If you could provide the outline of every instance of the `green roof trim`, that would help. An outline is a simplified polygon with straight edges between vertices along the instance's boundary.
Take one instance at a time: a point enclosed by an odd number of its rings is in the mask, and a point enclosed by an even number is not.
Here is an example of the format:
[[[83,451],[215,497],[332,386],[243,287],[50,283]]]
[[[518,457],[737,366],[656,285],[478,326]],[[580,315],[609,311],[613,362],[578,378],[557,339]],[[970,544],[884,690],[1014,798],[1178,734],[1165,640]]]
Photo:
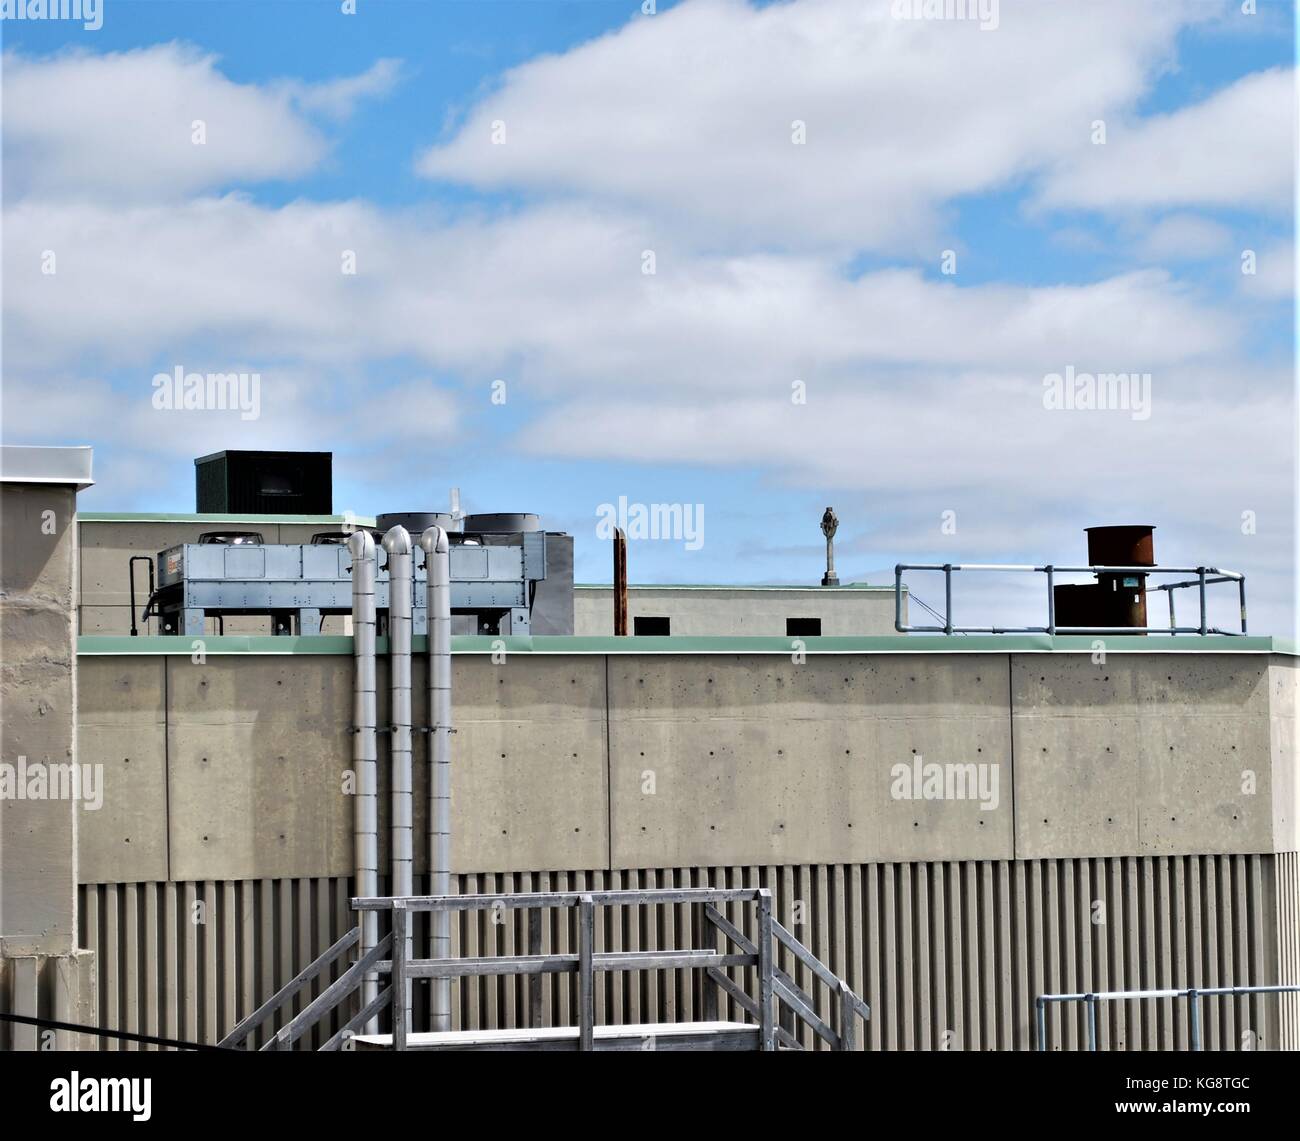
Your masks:
[[[702,584],[651,583],[629,584],[628,590],[687,591],[799,591],[822,592],[849,591],[874,591],[894,593],[894,586],[864,583],[846,583],[835,586],[822,586],[818,584],[728,584],[724,583]],[[595,590],[612,591],[612,584],[586,583],[574,583],[574,590]]]
[[[349,522],[365,527],[377,526],[374,517],[367,516],[319,515],[247,514],[210,513],[98,512],[79,511],[77,517],[79,522],[140,522],[173,523],[252,524],[290,524],[313,525],[343,524]]]
[[[960,636],[929,635],[858,637],[691,637],[453,636],[450,643],[455,654],[490,654],[503,648],[508,653],[572,655],[595,654],[764,654],[789,656],[800,642],[808,654],[1025,653],[1093,653],[1095,638],[1087,636],[1020,635]],[[300,636],[119,636],[83,635],[77,639],[78,655],[193,655],[200,641],[205,655],[249,654],[272,655],[350,655],[354,651],[350,635]],[[1125,635],[1101,639],[1108,654],[1214,653],[1279,654],[1297,656],[1297,646],[1288,640],[1269,637]],[[413,652],[426,653],[426,638],[413,637]],[[387,653],[387,638],[377,639],[378,652]]]

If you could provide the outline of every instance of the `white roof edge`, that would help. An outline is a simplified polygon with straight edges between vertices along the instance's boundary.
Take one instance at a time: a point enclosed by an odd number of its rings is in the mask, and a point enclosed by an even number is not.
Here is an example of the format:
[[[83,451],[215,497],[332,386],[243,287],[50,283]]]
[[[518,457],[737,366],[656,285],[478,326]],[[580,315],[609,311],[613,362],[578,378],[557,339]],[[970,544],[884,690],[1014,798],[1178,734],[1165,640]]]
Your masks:
[[[30,446],[4,445],[0,448],[0,483],[19,483],[71,485],[80,489],[93,485],[92,470],[93,449],[89,446]]]

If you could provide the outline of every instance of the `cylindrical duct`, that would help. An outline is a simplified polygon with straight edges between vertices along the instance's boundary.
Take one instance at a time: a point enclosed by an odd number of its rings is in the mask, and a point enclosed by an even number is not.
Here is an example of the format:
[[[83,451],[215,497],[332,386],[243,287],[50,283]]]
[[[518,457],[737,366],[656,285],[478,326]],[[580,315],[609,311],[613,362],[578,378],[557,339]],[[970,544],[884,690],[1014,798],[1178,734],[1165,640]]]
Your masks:
[[[534,532],[542,529],[539,516],[534,513],[479,513],[465,516],[463,523],[464,531],[468,533],[504,533]]]
[[[1150,525],[1120,525],[1087,528],[1089,566],[1155,567],[1153,540],[1154,527]],[[1098,592],[1105,618],[1100,624],[1141,628],[1148,626],[1145,587],[1147,576],[1139,573],[1098,574]]]
[[[386,513],[378,516],[376,522],[380,530],[386,532],[392,528],[399,525],[407,529],[409,535],[416,535],[433,526],[440,526],[449,531],[459,530],[457,521],[450,512],[423,511]]]
[[[430,725],[430,758],[428,818],[431,894],[450,895],[450,827],[452,706],[451,701],[451,622],[449,545],[446,531],[437,526],[426,529],[419,542],[426,556],[428,639],[428,701]],[[450,1030],[450,979],[437,977],[431,981],[431,1028],[436,1031]],[[431,958],[450,958],[450,913],[436,910],[431,915]]]
[[[1155,566],[1153,543],[1154,526],[1148,525],[1092,526],[1085,529],[1088,537],[1088,556],[1090,565],[1137,566]]]
[[[353,737],[354,795],[354,862],[356,895],[364,897],[378,895],[378,844],[376,709],[376,605],[375,601],[376,555],[373,537],[365,530],[352,533],[347,544],[351,555],[354,673]],[[378,942],[378,912],[362,911],[360,954],[370,951]],[[363,979],[361,1004],[366,1007],[378,994],[378,975],[370,972]],[[373,1019],[364,1026],[367,1033],[376,1032],[377,1020]]]
[[[411,724],[412,550],[410,535],[401,525],[392,528],[385,534],[382,545],[388,556],[389,586],[388,632],[390,657],[391,787],[390,817],[392,893],[395,897],[413,895],[413,800]],[[406,1004],[409,1018],[410,1004],[408,993]],[[410,951],[408,934],[408,959]]]

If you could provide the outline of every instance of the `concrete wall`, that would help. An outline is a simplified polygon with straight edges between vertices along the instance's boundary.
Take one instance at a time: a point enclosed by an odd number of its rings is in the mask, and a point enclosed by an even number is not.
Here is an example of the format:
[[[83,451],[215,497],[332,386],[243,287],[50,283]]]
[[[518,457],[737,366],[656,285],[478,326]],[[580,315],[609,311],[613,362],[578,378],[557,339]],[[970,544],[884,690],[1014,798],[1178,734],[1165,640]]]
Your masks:
[[[1295,750],[1276,741],[1294,673],[1283,659],[1257,654],[1114,654],[1100,667],[1085,654],[810,654],[802,665],[778,654],[519,654],[498,665],[486,653],[454,656],[454,868],[465,873],[802,863],[1059,858],[1270,852],[1292,848]],[[105,807],[82,817],[82,882],[271,878],[349,874],[352,868],[351,803],[342,786],[351,764],[351,658],[345,655],[209,655],[201,662],[173,655],[82,655],[82,717],[86,759],[105,764]],[[897,773],[930,764],[982,766],[997,799],[900,798]],[[417,743],[415,828],[424,836],[425,757]],[[416,722],[423,717],[424,667],[416,660]],[[380,777],[381,835],[386,841],[387,788]],[[380,670],[380,723],[385,722],[386,674]],[[416,843],[417,872],[424,869],[425,845]]]
[[[821,618],[823,636],[874,636],[895,634],[893,587],[846,586],[826,588],[630,586],[628,599],[629,633],[633,633],[635,616],[669,616],[672,636],[785,636],[787,618]],[[606,636],[614,634],[612,586],[578,586],[575,590],[575,633],[580,636]],[[904,620],[908,616],[904,597]]]
[[[1286,850],[1294,844],[1287,827],[1278,831],[1273,809],[1274,786],[1292,782],[1296,758],[1270,749],[1272,710],[1269,658],[1200,654],[1186,657],[1112,655],[1100,666],[1084,655],[1015,658],[1011,667],[1016,786],[1017,856],[1032,858],[1058,855],[1097,856],[1126,852],[1159,854]]]
[[[0,956],[0,1011],[36,1018],[94,1026],[98,1024],[97,990],[99,975],[95,954],[90,951],[81,950],[59,955]],[[99,1036],[38,1026],[0,1021],[0,1052],[11,1050],[38,1050],[99,1049]]]
[[[5,765],[0,787],[0,1012],[70,1022],[93,1023],[96,1018],[94,957],[78,949],[78,825],[83,816],[83,804],[46,781],[41,799],[27,798],[42,789],[31,780],[37,773],[78,763],[73,603],[77,562],[74,485],[0,482],[0,515],[4,525],[0,545],[0,762]],[[0,1050],[94,1048],[94,1039],[47,1028],[0,1022]]]
[[[70,486],[0,482],[0,512],[4,525],[0,568],[0,761],[11,768],[6,775],[24,787],[6,788],[0,803],[0,953],[22,955],[67,955],[76,949],[77,825],[83,809],[72,797],[27,799],[27,792],[40,792],[40,785],[26,780],[24,766],[66,766],[76,762],[76,690],[72,605],[76,566],[75,489]]]
[[[1273,771],[1272,785],[1275,841],[1279,851],[1300,849],[1300,768],[1295,761],[1300,752],[1297,729],[1300,724],[1300,669],[1295,658],[1277,658],[1271,666],[1269,675],[1270,697],[1270,729],[1272,745]]]
[[[1033,1049],[1033,998],[1046,992],[1290,982],[1300,959],[1300,885],[1285,808],[1296,759],[1286,734],[1292,660],[1258,653],[1117,653],[1098,665],[1087,653],[852,653],[788,655],[751,653],[509,653],[501,665],[486,654],[455,655],[454,888],[459,893],[715,885],[772,887],[777,917],[872,1004],[865,1049]],[[104,807],[83,826],[82,942],[95,951],[103,1024],[214,1042],[350,928],[351,805],[341,786],[350,762],[350,657],[343,654],[82,655],[82,731],[112,774]],[[1232,1050],[1300,1047],[1300,1002],[1273,998],[1206,1000],[1202,1009],[1205,1047]],[[700,1013],[699,979],[682,973],[608,975],[596,995],[599,1022],[688,1020]],[[1163,1000],[1105,1005],[1098,1023],[1101,1049],[1187,1049],[1186,1005]],[[932,762],[998,765],[998,801],[897,799],[893,766]],[[598,950],[695,946],[691,908],[663,907],[655,916],[605,909],[597,921]],[[515,1027],[528,1005],[519,979],[463,980],[452,990],[454,1027]],[[526,947],[518,925],[461,916],[453,926],[453,954],[510,954]],[[572,980],[554,975],[543,991],[546,1024],[575,1022]],[[416,891],[428,890],[424,838],[424,758],[416,745]],[[1084,1048],[1083,1010],[1055,1013],[1048,1031],[1051,1049]],[[544,951],[572,952],[572,928],[556,913],[543,926]],[[824,1017],[834,1009],[825,988],[787,962]],[[381,840],[386,849],[388,788],[380,783]],[[417,663],[415,717],[421,721],[424,669]],[[415,1020],[424,1019],[425,990],[416,987]],[[337,1028],[336,1020],[314,1031],[316,1045]],[[732,918],[752,935],[752,914]]]

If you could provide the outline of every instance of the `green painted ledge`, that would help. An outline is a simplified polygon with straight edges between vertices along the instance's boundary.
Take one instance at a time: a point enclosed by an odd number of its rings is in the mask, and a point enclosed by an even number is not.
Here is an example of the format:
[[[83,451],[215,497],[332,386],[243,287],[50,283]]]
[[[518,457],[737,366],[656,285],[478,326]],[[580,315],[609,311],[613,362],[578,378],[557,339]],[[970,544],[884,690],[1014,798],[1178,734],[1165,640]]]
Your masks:
[[[837,586],[823,586],[819,584],[679,584],[675,583],[659,584],[645,583],[628,585],[628,591],[727,591],[750,592],[758,591],[773,592],[802,591],[833,593],[847,591],[860,592],[865,591],[894,593],[894,586],[855,582],[841,584]],[[573,589],[583,591],[612,591],[612,584],[590,583],[575,583]],[[905,594],[908,589],[905,584],[903,590]]]
[[[753,654],[790,655],[799,641],[809,654],[1011,653],[1093,653],[1095,639],[1088,636],[1021,635],[961,636],[930,635],[859,637],[691,637],[453,636],[452,652],[468,654],[488,654],[503,648],[509,653],[556,654]],[[206,655],[242,654],[279,655],[310,654],[349,655],[354,651],[351,636],[216,636],[119,636],[88,635],[77,638],[78,655],[192,655],[199,640]],[[1164,637],[1127,635],[1103,639],[1107,653],[1232,653],[1297,655],[1296,646],[1287,640],[1269,637],[1193,636]],[[413,637],[413,651],[425,653],[425,637]],[[379,638],[377,650],[387,653],[387,639]]]

